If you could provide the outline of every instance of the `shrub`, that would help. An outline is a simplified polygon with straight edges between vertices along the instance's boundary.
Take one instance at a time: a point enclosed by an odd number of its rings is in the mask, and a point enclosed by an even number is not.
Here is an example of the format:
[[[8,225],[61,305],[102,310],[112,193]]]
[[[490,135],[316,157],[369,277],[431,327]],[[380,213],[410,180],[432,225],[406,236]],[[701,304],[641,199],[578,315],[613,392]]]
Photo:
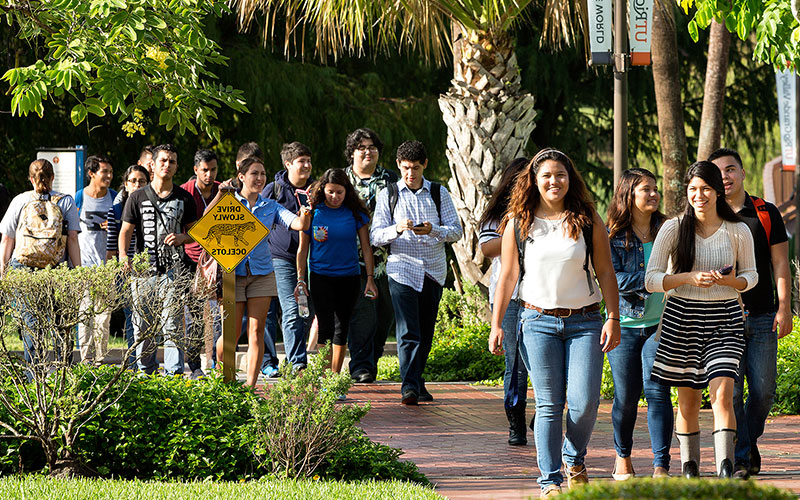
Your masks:
[[[442,296],[438,309],[436,324],[436,333],[444,332],[466,326],[475,326],[488,323],[491,317],[487,297],[483,294],[478,286],[467,281],[463,281],[463,288],[464,294],[459,294],[455,289],[443,289]]]
[[[369,409],[369,404],[363,406],[337,404],[339,396],[345,394],[353,382],[345,373],[335,374],[326,369],[328,347],[324,347],[319,354],[311,359],[306,369],[294,373],[287,363],[282,367],[281,378],[266,391],[264,400],[252,403],[256,456],[263,466],[276,475],[290,478],[311,477],[328,457],[338,449],[356,440],[361,432],[356,425]]]
[[[712,481],[700,479],[687,480],[682,478],[660,479],[643,479],[631,479],[623,482],[594,482],[583,487],[570,490],[558,497],[567,500],[600,499],[614,499],[663,500],[703,498],[749,500],[787,500],[797,498],[788,492],[773,487],[761,485],[755,482],[747,481],[718,480]]]
[[[381,480],[396,479],[406,480],[426,485],[430,484],[426,477],[421,473],[413,462],[399,460],[402,450],[370,441],[367,436],[363,434],[346,445],[336,450],[328,456],[321,466],[321,477],[326,478],[353,481],[377,479]]]
[[[208,377],[194,381],[179,377],[138,377],[129,371],[125,376],[135,378],[117,403],[82,429],[77,444],[81,458],[101,474],[125,478],[192,479],[237,479],[254,475],[257,464],[254,457],[250,440],[251,408],[257,398],[252,392],[240,384],[227,384],[215,370]],[[113,369],[99,369],[108,376]]]

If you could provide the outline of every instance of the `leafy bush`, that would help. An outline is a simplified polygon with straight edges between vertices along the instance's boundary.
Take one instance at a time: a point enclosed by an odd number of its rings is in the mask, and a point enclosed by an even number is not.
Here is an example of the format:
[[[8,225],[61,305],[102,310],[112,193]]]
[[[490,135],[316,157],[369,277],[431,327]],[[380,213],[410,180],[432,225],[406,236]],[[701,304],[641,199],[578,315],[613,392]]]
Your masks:
[[[213,370],[207,377],[194,381],[179,377],[138,377],[130,372],[124,376],[135,378],[116,404],[82,428],[77,447],[84,462],[96,468],[100,474],[126,478],[237,479],[254,475],[256,466],[250,443],[251,408],[258,398],[242,385],[225,383],[221,375]]]
[[[324,347],[319,354],[311,359],[307,369],[295,372],[284,363],[280,379],[266,391],[264,399],[252,405],[256,451],[256,455],[264,468],[279,476],[291,478],[310,477],[316,473],[323,462],[337,450],[355,441],[362,434],[356,425],[369,410],[370,404],[362,406],[336,404],[340,395],[346,394],[352,383],[348,374],[335,374],[325,369],[329,347]]]
[[[478,286],[467,281],[462,283],[464,294],[459,294],[456,290],[447,288],[443,290],[437,313],[436,332],[444,332],[466,326],[475,326],[488,323],[491,318],[487,297],[483,294]]]
[[[701,498],[750,500],[787,500],[797,498],[790,493],[773,487],[763,485],[750,481],[712,481],[699,479],[687,480],[682,478],[660,479],[641,478],[620,482],[594,482],[583,487],[570,490],[558,497],[566,500],[601,499],[616,499],[625,498],[646,500],[703,499]]]
[[[426,485],[430,484],[426,477],[421,473],[413,462],[399,460],[402,450],[371,441],[363,434],[346,445],[337,449],[327,457],[321,468],[321,477],[349,481],[377,479],[383,480],[390,479],[403,479]]]

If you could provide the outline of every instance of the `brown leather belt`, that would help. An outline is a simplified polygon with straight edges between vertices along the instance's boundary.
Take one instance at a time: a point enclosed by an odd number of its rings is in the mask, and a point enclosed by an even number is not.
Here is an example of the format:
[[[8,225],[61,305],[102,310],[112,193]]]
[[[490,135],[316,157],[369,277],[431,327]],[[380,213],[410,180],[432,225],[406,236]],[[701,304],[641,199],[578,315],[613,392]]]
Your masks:
[[[533,310],[545,315],[547,315],[564,318],[569,317],[574,314],[583,314],[600,310],[600,303],[596,303],[577,309],[563,308],[547,309],[543,309],[524,301],[520,301],[520,304],[525,308]]]

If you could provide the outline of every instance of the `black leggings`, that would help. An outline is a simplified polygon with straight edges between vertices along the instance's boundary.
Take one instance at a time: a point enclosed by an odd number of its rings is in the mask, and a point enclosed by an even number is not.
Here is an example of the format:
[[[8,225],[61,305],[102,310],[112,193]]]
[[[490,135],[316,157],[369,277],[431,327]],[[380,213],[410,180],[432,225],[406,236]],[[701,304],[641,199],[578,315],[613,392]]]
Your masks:
[[[350,319],[360,291],[360,275],[338,277],[322,275],[310,272],[310,293],[316,313],[318,324],[318,344],[325,344],[328,340],[332,340],[332,344],[340,346],[347,345],[347,337]],[[334,315],[338,318],[340,325],[340,332],[335,334]]]

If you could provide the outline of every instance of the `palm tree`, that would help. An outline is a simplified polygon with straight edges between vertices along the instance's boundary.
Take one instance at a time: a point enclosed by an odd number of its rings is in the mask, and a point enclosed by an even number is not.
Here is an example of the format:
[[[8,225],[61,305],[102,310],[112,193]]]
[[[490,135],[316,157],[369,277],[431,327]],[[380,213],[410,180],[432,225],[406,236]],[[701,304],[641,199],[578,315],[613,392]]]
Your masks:
[[[440,96],[439,103],[448,132],[446,153],[452,175],[448,185],[464,228],[464,237],[453,246],[462,274],[474,282],[488,283],[487,269],[478,244],[478,221],[505,165],[518,156],[522,156],[535,123],[534,97],[521,89],[521,80],[510,30],[520,20],[530,0],[232,0],[242,28],[247,29],[259,13],[265,17],[265,42],[273,37],[276,29],[284,31],[284,51],[288,54],[295,48],[303,54],[306,29],[313,31],[316,55],[323,61],[328,57],[336,58],[345,53],[363,54],[367,47],[387,51],[418,50],[425,58],[438,64],[445,64],[452,52],[454,68],[452,86]],[[551,7],[548,17],[551,31],[561,32],[563,17],[559,7]]]

